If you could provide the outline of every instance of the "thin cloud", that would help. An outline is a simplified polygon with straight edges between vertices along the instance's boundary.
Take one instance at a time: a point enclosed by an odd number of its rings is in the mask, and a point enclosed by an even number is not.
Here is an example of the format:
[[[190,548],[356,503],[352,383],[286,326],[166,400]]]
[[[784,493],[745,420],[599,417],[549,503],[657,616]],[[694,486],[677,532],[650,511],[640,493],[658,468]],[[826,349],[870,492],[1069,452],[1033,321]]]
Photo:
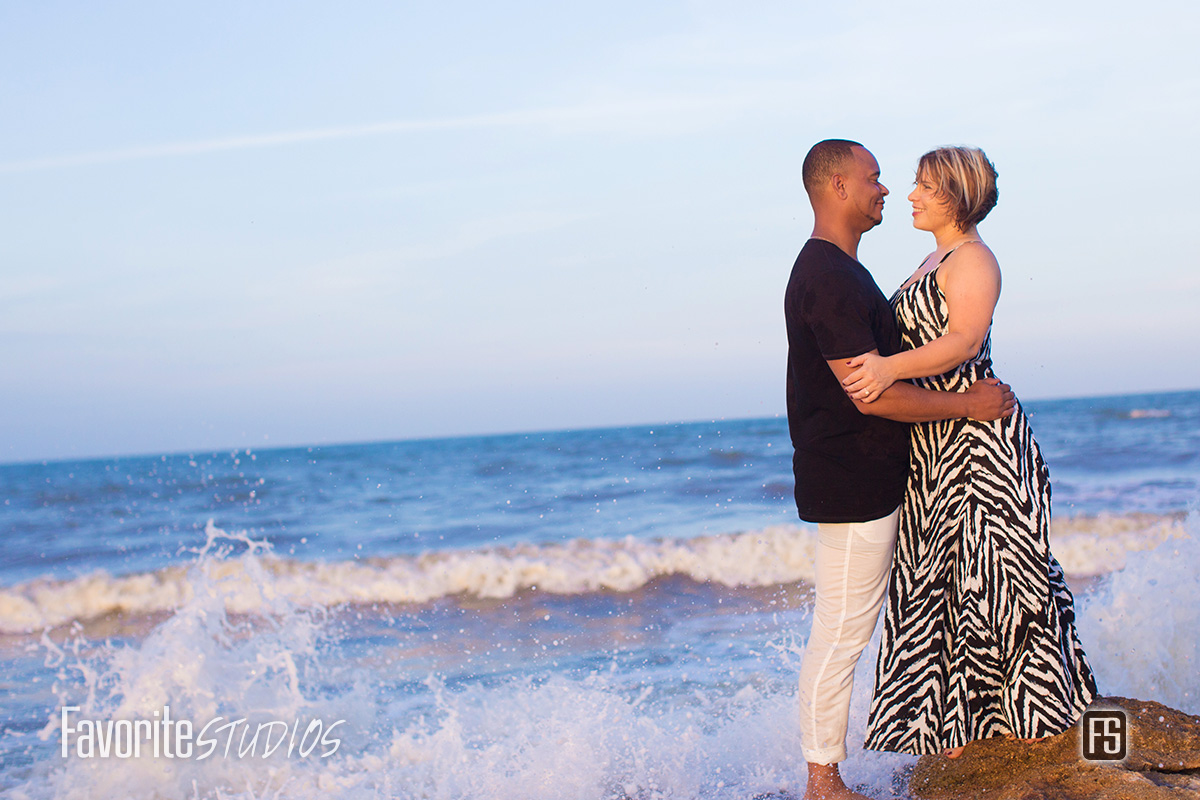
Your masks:
[[[131,161],[207,154],[228,151],[272,147],[384,135],[458,129],[497,127],[533,124],[552,116],[555,112],[536,111],[425,120],[403,120],[361,125],[228,137],[145,146],[15,161],[0,164],[0,172],[22,172]]]
[[[216,138],[11,161],[0,163],[0,173],[28,172],[123,162],[209,154],[230,151],[273,147],[378,136],[442,131],[515,127],[544,127],[576,131],[602,128],[606,130],[634,123],[644,126],[648,121],[677,119],[676,114],[687,111],[709,111],[738,102],[734,97],[696,97],[692,98],[650,98],[637,102],[526,110],[500,113],[420,120],[400,120],[360,125]]]

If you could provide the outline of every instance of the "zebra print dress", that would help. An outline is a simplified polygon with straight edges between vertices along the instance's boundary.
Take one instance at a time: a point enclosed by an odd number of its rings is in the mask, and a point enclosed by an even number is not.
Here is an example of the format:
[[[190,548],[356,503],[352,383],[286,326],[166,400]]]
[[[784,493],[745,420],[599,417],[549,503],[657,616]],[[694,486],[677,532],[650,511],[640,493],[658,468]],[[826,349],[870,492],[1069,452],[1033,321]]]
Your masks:
[[[960,419],[912,425],[909,485],[904,499],[865,748],[925,755],[1004,733],[1032,739],[1059,733],[1072,726],[1096,694],[1095,680],[1075,629],[1073,597],[1048,546],[1050,489],[1049,472],[1020,405],[1010,418],[989,422]],[[948,319],[946,304],[936,280],[936,268],[891,297],[905,348],[916,348],[945,333]],[[947,374],[915,381],[920,387],[944,391],[963,391],[974,381],[992,376],[989,331],[977,355]]]

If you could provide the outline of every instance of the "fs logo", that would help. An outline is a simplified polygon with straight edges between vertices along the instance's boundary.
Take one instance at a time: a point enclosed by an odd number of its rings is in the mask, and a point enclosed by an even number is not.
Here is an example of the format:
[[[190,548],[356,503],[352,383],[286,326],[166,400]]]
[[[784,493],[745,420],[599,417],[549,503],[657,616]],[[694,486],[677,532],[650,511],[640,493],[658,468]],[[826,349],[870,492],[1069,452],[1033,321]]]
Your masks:
[[[1104,709],[1089,709],[1083,713],[1081,721],[1082,758],[1091,761],[1121,761],[1128,755],[1128,729],[1126,712],[1120,710]]]

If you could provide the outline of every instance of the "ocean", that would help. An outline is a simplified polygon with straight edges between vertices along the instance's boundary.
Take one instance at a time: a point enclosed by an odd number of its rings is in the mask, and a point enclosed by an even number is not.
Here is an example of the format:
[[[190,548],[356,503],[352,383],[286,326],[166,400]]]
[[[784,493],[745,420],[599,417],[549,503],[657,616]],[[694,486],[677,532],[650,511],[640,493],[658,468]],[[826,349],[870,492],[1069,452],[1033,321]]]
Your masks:
[[[806,779],[796,723],[796,675],[811,621],[814,527],[796,520],[786,420],[780,417],[512,435],[0,465],[0,793],[9,798],[279,798],[600,799],[800,797]],[[1152,699],[1200,715],[1200,516],[1200,391],[1026,403],[1055,487],[1052,545],[1076,593],[1080,631],[1103,693]],[[859,665],[845,778],[872,798],[902,797],[912,757],[861,751],[876,644]]]

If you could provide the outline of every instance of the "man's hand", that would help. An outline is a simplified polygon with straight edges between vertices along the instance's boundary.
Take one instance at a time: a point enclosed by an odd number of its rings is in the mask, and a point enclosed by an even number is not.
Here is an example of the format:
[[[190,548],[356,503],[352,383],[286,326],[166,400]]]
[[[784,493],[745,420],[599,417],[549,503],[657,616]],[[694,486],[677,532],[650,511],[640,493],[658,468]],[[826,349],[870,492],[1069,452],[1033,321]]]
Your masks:
[[[877,398],[873,397],[869,404],[856,397],[846,395],[860,413],[901,422],[914,423],[963,418],[990,421],[1011,415],[1015,408],[1015,397],[1008,386],[993,378],[976,381],[964,392],[933,391],[918,387],[904,381],[895,382]],[[849,359],[842,358],[826,361],[839,383],[848,378],[854,370],[848,364]]]
[[[982,421],[989,421],[1011,416],[1015,408],[1015,396],[1008,385],[995,378],[987,378],[974,383],[963,393],[970,396],[968,417]]]

